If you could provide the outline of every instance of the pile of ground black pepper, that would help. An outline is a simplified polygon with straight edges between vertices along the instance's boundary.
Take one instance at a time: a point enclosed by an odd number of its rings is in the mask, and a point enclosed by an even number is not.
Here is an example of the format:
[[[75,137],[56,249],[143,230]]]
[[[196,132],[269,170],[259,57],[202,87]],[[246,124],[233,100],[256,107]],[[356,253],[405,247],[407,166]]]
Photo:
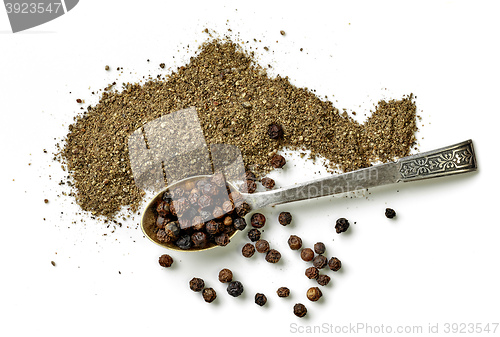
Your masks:
[[[295,87],[287,77],[270,78],[264,68],[255,63],[254,54],[243,50],[240,45],[229,40],[214,39],[203,44],[190,62],[164,78],[151,79],[143,84],[126,84],[122,91],[107,88],[96,105],[92,106],[71,125],[61,153],[62,160],[73,178],[77,201],[81,208],[95,215],[113,217],[123,204],[134,211],[140,205],[143,193],[135,186],[128,156],[127,141],[130,134],[147,123],[163,115],[192,106],[196,107],[207,144],[222,143],[235,145],[241,150],[246,167],[261,176],[271,170],[269,159],[273,154],[286,148],[292,150],[310,150],[313,157],[318,155],[328,159],[332,168],[349,171],[369,166],[378,159],[383,162],[407,155],[415,141],[416,123],[416,107],[412,94],[399,100],[380,101],[371,115],[364,124],[359,124],[344,112],[340,112],[331,102],[322,100],[308,89]],[[280,139],[269,139],[268,130],[270,124],[282,125],[284,132]]]

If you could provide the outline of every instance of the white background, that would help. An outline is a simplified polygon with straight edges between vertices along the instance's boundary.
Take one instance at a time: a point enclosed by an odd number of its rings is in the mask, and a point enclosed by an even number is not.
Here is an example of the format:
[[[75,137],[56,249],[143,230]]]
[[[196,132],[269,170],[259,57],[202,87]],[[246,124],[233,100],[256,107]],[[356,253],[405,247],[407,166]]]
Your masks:
[[[441,332],[451,323],[500,323],[499,225],[497,200],[499,85],[499,7],[497,2],[420,1],[410,2],[363,1],[307,3],[235,2],[98,1],[83,1],[61,18],[22,33],[12,34],[5,11],[0,8],[0,111],[2,115],[1,216],[0,237],[0,336],[95,336],[168,335],[187,336],[216,330],[218,335],[283,335],[325,324],[337,326],[364,323],[376,328],[420,325],[426,333],[429,324],[438,325]],[[418,147],[421,152],[473,138],[479,167],[477,173],[375,189],[357,198],[326,198],[262,210],[269,219],[263,236],[284,255],[276,266],[265,262],[262,254],[246,260],[239,254],[246,235],[238,235],[228,247],[201,254],[172,252],[176,267],[162,269],[156,261],[166,251],[145,239],[137,225],[139,217],[123,220],[121,229],[93,220],[78,210],[66,187],[57,185],[65,175],[52,155],[79,110],[77,97],[95,105],[99,96],[90,94],[113,82],[140,81],[149,75],[168,74],[157,66],[163,61],[171,70],[186,63],[206,37],[204,27],[248,42],[262,65],[272,64],[271,75],[289,76],[294,85],[316,89],[319,96],[327,95],[339,109],[355,110],[360,122],[380,99],[398,98],[414,92],[421,117]],[[317,304],[307,301],[305,291],[315,283],[302,275],[308,265],[285,245],[289,234],[301,235],[306,247],[322,240],[327,246],[327,255],[340,257],[344,265],[340,273],[328,272],[333,281],[322,289],[324,296]],[[283,172],[272,172],[278,187],[324,175],[320,167],[287,153],[288,164]],[[246,288],[243,297],[231,298],[217,279],[219,269],[229,267]],[[217,301],[209,305],[187,287],[192,276],[201,277],[218,292]],[[347,217],[352,225],[348,233],[337,235],[333,229],[336,218]],[[293,213],[293,225],[284,228],[275,221],[281,209]],[[306,319],[296,318],[292,313],[293,304],[303,302],[309,310]],[[266,293],[269,304],[260,308],[252,302],[255,292]],[[293,295],[287,299],[278,298],[274,292],[279,286],[289,286]],[[391,221],[383,216],[386,207],[395,208],[399,216]]]

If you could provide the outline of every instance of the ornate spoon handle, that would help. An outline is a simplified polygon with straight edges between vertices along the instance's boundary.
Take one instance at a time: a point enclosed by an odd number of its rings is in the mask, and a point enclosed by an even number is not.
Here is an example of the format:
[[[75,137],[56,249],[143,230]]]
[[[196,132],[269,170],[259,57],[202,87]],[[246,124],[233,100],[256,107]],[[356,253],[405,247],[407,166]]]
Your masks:
[[[404,182],[423,179],[445,176],[472,171],[477,169],[477,165],[473,147],[472,140],[468,140],[454,145],[423,153],[403,158],[398,161],[400,178],[399,180]]]
[[[273,205],[337,194],[394,183],[439,177],[477,170],[475,155],[471,139],[463,142],[435,150],[402,158],[395,162],[378,165],[351,172],[319,179],[272,191],[253,194],[244,194],[245,198],[255,210],[268,205]]]

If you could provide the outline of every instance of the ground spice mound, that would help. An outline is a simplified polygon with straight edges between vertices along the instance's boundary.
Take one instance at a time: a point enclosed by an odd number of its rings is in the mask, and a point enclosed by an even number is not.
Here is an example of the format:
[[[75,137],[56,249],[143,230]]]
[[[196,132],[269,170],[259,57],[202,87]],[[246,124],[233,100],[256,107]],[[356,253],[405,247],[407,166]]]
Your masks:
[[[207,143],[222,143],[236,145],[241,150],[246,167],[261,176],[272,169],[268,162],[272,154],[285,148],[295,150],[311,150],[312,157],[319,155],[329,160],[332,168],[349,171],[369,166],[376,160],[387,161],[407,155],[415,141],[416,123],[416,108],[412,95],[399,100],[381,101],[365,124],[361,125],[344,112],[340,112],[331,102],[322,100],[308,89],[295,87],[287,77],[270,78],[264,69],[255,62],[254,54],[245,52],[238,44],[228,40],[211,40],[201,46],[196,56],[192,57],[189,63],[164,78],[151,79],[144,84],[126,84],[122,91],[108,90],[103,93],[98,104],[91,107],[71,125],[61,153],[63,161],[73,178],[77,201],[82,208],[96,215],[112,216],[124,205],[136,210],[142,198],[140,190],[135,186],[128,158],[127,139],[131,133],[145,124],[165,114],[192,106],[196,107]],[[270,124],[282,125],[283,136],[272,140],[268,134]]]

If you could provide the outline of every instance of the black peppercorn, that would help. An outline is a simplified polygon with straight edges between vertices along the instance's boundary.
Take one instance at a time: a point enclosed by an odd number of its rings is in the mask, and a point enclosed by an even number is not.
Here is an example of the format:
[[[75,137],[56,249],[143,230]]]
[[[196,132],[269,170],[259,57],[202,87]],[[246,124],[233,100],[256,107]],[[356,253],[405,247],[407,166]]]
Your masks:
[[[216,291],[212,288],[204,288],[202,294],[203,298],[205,301],[205,302],[209,303],[213,302],[216,298]]]
[[[280,287],[277,291],[277,295],[280,297],[288,297],[290,294],[290,292],[289,288],[285,287]]]
[[[178,221],[170,221],[165,227],[165,231],[167,236],[172,240],[176,240],[180,234],[180,225]]]
[[[284,157],[278,154],[276,154],[271,158],[270,163],[270,165],[275,168],[282,168],[286,163],[286,161]]]
[[[247,258],[249,258],[253,256],[255,252],[255,247],[250,243],[246,243],[242,248],[242,255]]]
[[[327,275],[322,274],[318,276],[317,281],[319,285],[324,286],[325,286],[330,282],[331,278]]]
[[[267,299],[265,295],[261,293],[257,293],[255,296],[255,303],[260,306],[264,306],[267,302]]]
[[[307,314],[307,310],[305,306],[303,304],[299,303],[298,303],[294,305],[293,309],[293,313],[298,317],[303,317]]]
[[[195,216],[192,221],[191,224],[193,229],[197,231],[200,231],[204,229],[205,228],[205,224],[201,216]]]
[[[227,283],[232,281],[233,275],[232,271],[226,268],[223,269],[219,271],[218,277],[219,281],[223,283]]]
[[[319,270],[315,267],[310,267],[306,269],[305,274],[309,279],[317,279],[319,275]]]
[[[176,241],[176,245],[180,248],[184,250],[187,250],[191,248],[192,247],[192,243],[190,235],[184,235]]]
[[[206,223],[205,227],[208,234],[215,235],[222,231],[222,227],[223,227],[219,222],[212,220],[210,220],[210,221]]]
[[[165,267],[169,267],[173,264],[173,260],[172,257],[167,254],[164,254],[160,256],[159,261],[160,266]]]
[[[327,264],[328,260],[325,256],[321,255],[317,255],[317,256],[313,258],[313,264],[316,268],[320,269],[324,268]]]
[[[167,202],[163,200],[159,202],[156,208],[156,211],[158,215],[162,217],[166,217],[169,213],[170,215],[170,204]]]
[[[320,254],[324,254],[326,250],[325,244],[321,242],[317,242],[314,246],[314,249],[315,253]]]
[[[206,233],[199,231],[200,232],[196,232],[191,235],[191,240],[193,243],[195,247],[197,247],[201,248],[206,246],[207,242],[207,237]]]
[[[233,212],[234,208],[233,202],[229,200],[226,200],[222,205],[222,209],[224,213],[225,214],[229,214]]]
[[[314,252],[309,248],[304,248],[301,252],[301,256],[302,260],[306,261],[307,262],[312,261],[314,257]]]
[[[329,260],[328,264],[329,268],[334,271],[338,271],[341,267],[341,262],[338,258],[334,257],[333,257]]]
[[[268,133],[269,138],[274,139],[276,139],[275,140],[283,137],[283,129],[281,125],[276,124],[272,124],[269,126]]]
[[[262,253],[266,253],[270,250],[270,246],[268,242],[268,241],[261,239],[257,241],[256,240],[255,247],[257,251],[257,252]]]
[[[251,218],[251,225],[255,228],[261,228],[265,225],[266,221],[266,219],[264,215],[260,213],[254,213]]]
[[[290,224],[292,220],[292,215],[288,212],[281,212],[279,215],[278,220],[281,225],[286,226]]]
[[[288,240],[288,244],[291,250],[297,250],[301,248],[302,246],[302,242],[301,238],[295,235],[291,235]]]
[[[386,217],[391,219],[395,217],[396,216],[396,212],[391,208],[386,208],[385,213],[385,215]]]
[[[311,301],[317,301],[322,297],[322,293],[320,289],[317,287],[312,287],[308,289],[306,294],[307,298]]]
[[[335,228],[337,233],[339,234],[346,231],[349,227],[350,225],[348,220],[344,218],[339,218],[336,222]]]
[[[244,289],[242,284],[238,281],[233,281],[229,283],[227,289],[228,294],[234,297],[238,297],[239,296],[243,293]]]
[[[197,292],[201,291],[204,287],[205,286],[204,281],[203,279],[194,277],[195,278],[191,279],[189,283],[190,289],[196,292]]]
[[[201,195],[201,191],[199,189],[195,188],[191,190],[188,198],[187,198],[189,203],[193,205],[197,204],[199,199]]]
[[[274,249],[272,249],[268,251],[266,255],[265,260],[270,263],[277,263],[281,259],[281,255],[280,252]]]
[[[253,242],[257,241],[259,240],[261,236],[261,232],[258,229],[254,228],[250,230],[249,230],[248,234],[248,238]]]
[[[163,242],[166,243],[171,241],[171,238],[166,234],[165,230],[161,229],[157,231],[156,236],[156,237],[159,242]]]
[[[198,204],[201,209],[208,209],[212,206],[213,202],[213,199],[208,195],[201,195],[198,200]]]
[[[235,209],[237,214],[239,217],[243,217],[248,214],[251,210],[251,206],[246,202],[242,202],[242,203],[238,205]]]
[[[242,189],[243,192],[253,194],[251,193],[255,193],[257,186],[256,182],[253,180],[246,180]]]
[[[268,190],[270,190],[274,188],[275,186],[275,181],[273,179],[266,177],[265,177],[261,179],[261,184]]]
[[[233,221],[234,227],[239,230],[241,231],[245,229],[247,225],[245,219],[240,217],[233,219]]]
[[[214,237],[214,239],[215,243],[219,246],[225,246],[229,244],[230,242],[230,238],[228,234],[224,233]]]

